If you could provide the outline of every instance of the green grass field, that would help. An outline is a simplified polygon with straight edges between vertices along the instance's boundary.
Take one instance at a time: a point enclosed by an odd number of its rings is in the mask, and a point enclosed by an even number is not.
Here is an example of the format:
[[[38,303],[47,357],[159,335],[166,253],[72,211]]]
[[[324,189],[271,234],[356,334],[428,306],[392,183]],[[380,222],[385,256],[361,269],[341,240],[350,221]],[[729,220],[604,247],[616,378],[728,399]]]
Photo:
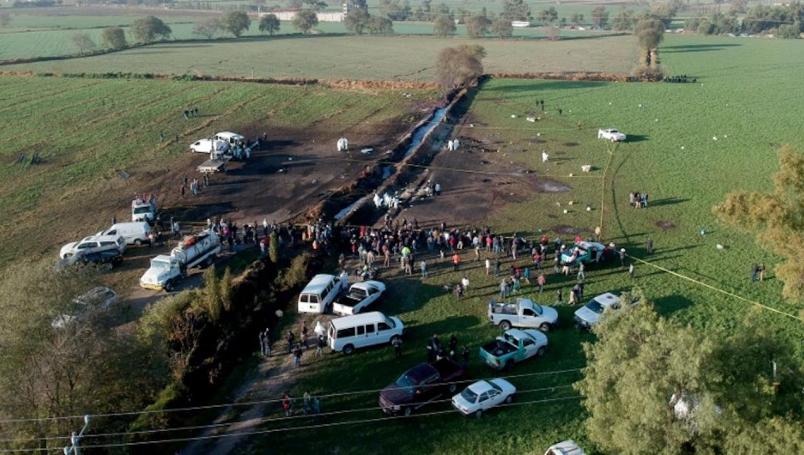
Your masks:
[[[125,210],[133,193],[139,191],[152,179],[187,161],[186,144],[215,131],[241,128],[260,122],[267,128],[336,128],[341,131],[349,125],[383,123],[408,113],[415,102],[430,97],[429,92],[411,91],[413,98],[404,98],[399,92],[328,90],[318,87],[296,87],[230,83],[22,78],[2,77],[0,98],[7,100],[0,109],[0,162],[0,212],[5,214],[0,226],[7,242],[0,255],[0,265],[24,255],[35,255],[50,251],[62,240],[102,229],[113,213]],[[180,111],[188,106],[197,106],[205,116],[185,121]],[[14,163],[21,153],[29,160],[35,152],[41,157],[41,164]],[[127,180],[120,178],[117,171],[125,171],[132,176]],[[42,230],[35,237],[29,234],[36,229]],[[165,133],[165,142],[160,142],[160,132]]]
[[[753,235],[735,231],[716,222],[710,209],[732,189],[759,190],[770,188],[778,144],[789,143],[804,150],[800,127],[801,101],[791,92],[804,68],[803,43],[792,41],[669,38],[663,45],[661,56],[671,73],[684,73],[699,78],[696,84],[615,84],[517,80],[491,80],[478,94],[470,111],[471,121],[490,128],[466,133],[509,142],[503,149],[514,160],[573,185],[571,193],[540,195],[506,207],[487,222],[501,232],[549,232],[554,225],[567,225],[591,230],[601,219],[602,172],[609,160],[607,143],[595,140],[596,127],[616,126],[636,139],[614,149],[602,197],[604,238],[626,247],[635,257],[645,257],[644,242],[649,237],[655,241],[656,253],[646,259],[693,279],[798,316],[802,304],[780,301],[781,284],[772,277],[762,285],[749,282],[750,264],[763,261],[770,266],[778,260],[756,244]],[[584,412],[577,401],[530,404],[526,402],[572,395],[568,385],[578,379],[578,373],[512,378],[519,389],[557,388],[521,394],[517,406],[486,414],[482,420],[466,419],[454,412],[427,417],[362,423],[266,434],[253,441],[247,453],[335,452],[340,453],[541,453],[551,444],[570,437],[592,450],[583,428]],[[393,381],[403,370],[423,360],[426,338],[435,332],[445,341],[452,333],[472,348],[471,374],[476,378],[496,375],[477,361],[477,346],[499,333],[484,321],[487,298],[496,295],[499,281],[485,277],[481,267],[471,264],[463,272],[471,282],[467,299],[458,302],[440,286],[457,282],[461,276],[442,265],[428,280],[398,279],[391,281],[391,293],[378,307],[387,314],[398,315],[410,328],[403,359],[395,360],[389,348],[374,349],[348,356],[331,355],[304,368],[292,394],[370,390],[366,393],[323,400],[324,412],[369,408],[323,419],[322,424],[379,418],[376,390]],[[732,330],[744,318],[756,318],[789,339],[799,353],[804,329],[800,321],[765,310],[638,263],[633,282],[618,265],[588,272],[586,296],[641,286],[663,314],[708,333]],[[581,344],[594,338],[571,327],[572,307],[558,307],[563,327],[548,334],[551,349],[545,357],[517,366],[510,374],[518,375],[567,369],[584,365]],[[550,275],[545,295],[535,299],[552,305],[557,287],[568,291],[574,280]],[[640,211],[628,206],[628,191],[649,192],[652,206]],[[547,119],[532,125],[521,118],[544,98],[548,112]],[[538,131],[553,159],[544,166],[535,147],[528,145]],[[596,165],[592,178],[568,178],[568,173],[580,174],[580,164]],[[257,430],[310,424],[299,419],[262,425]],[[561,213],[570,200],[577,201],[568,215]],[[444,404],[431,407],[427,412],[450,409]],[[660,222],[671,222],[674,227],[659,229]],[[696,233],[703,226],[708,233],[702,238]],[[591,213],[580,208],[588,203],[594,208]],[[530,152],[513,152],[526,147]]]
[[[441,48],[463,44],[479,44],[485,47],[488,55],[483,64],[487,72],[570,71],[630,71],[636,58],[635,40],[630,36],[567,40],[552,42],[537,40],[473,40],[461,38],[442,39],[428,36],[366,37],[350,36],[328,37],[296,37],[264,39],[242,39],[238,41],[162,44],[94,57],[27,64],[3,66],[1,70],[67,73],[92,72],[134,72],[139,73],[219,75],[340,79],[430,80],[434,78],[433,65]]]

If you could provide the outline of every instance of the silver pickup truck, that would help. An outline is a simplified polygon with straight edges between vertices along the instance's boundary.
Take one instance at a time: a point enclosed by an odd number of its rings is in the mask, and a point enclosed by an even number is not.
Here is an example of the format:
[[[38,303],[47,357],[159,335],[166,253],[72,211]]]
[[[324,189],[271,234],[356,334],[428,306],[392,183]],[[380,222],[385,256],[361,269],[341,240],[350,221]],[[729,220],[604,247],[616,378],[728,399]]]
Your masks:
[[[500,326],[503,330],[507,330],[513,327],[528,328],[537,328],[543,331],[548,331],[558,323],[558,313],[554,308],[537,304],[531,300],[526,298],[517,298],[512,302],[508,303],[502,302],[497,302],[493,299],[489,302],[488,311],[488,318],[492,324]]]

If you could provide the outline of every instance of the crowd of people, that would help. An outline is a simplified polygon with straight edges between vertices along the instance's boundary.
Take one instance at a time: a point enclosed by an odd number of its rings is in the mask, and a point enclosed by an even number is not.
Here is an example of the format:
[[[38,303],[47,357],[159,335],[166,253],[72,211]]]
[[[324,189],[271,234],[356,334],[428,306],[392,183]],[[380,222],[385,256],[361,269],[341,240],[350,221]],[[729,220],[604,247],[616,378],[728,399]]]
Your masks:
[[[629,203],[632,207],[637,208],[648,208],[648,193],[633,192],[629,192]]]

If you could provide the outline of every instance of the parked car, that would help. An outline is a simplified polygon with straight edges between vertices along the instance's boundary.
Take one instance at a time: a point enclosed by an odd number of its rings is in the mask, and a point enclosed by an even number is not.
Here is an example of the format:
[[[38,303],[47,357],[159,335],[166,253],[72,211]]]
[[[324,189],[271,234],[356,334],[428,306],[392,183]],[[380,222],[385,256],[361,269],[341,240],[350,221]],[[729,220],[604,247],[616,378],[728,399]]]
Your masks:
[[[126,243],[124,237],[117,235],[86,236],[82,241],[68,243],[61,248],[59,255],[61,259],[78,254],[82,255],[89,253],[110,250],[116,250],[122,254],[126,248]]]
[[[213,145],[215,151],[220,153],[224,153],[229,150],[229,145],[227,141],[216,139],[200,139],[189,146],[191,152],[196,153],[204,153],[208,154],[213,152]]]
[[[73,314],[63,314],[56,317],[51,323],[52,327],[58,329],[64,328],[68,325],[85,317],[93,311],[108,311],[118,300],[118,296],[116,292],[107,287],[96,287],[73,299],[72,303],[76,305],[76,312]]]
[[[386,289],[385,284],[378,281],[371,280],[352,284],[347,293],[339,297],[334,301],[333,312],[340,315],[350,315],[359,313],[379,299]]]
[[[575,311],[574,316],[576,327],[583,329],[590,329],[599,322],[604,313],[616,311],[621,309],[623,305],[619,296],[609,292],[599,295],[595,297],[582,307]],[[627,304],[633,304],[639,301],[637,299]]]
[[[128,245],[135,245],[150,244],[150,240],[149,235],[152,229],[149,223],[144,221],[137,222],[130,222],[116,223],[109,228],[96,234],[98,236],[103,235],[122,236]]]
[[[299,295],[298,304],[298,312],[303,313],[316,313],[320,314],[330,311],[332,305],[335,299],[340,293],[342,289],[342,284],[339,277],[333,275],[323,274],[318,274],[308,283]]]
[[[400,414],[408,416],[415,410],[420,408],[437,399],[447,393],[454,393],[457,389],[458,382],[466,377],[466,372],[462,366],[447,358],[444,358],[432,363],[422,363],[406,371],[394,382],[382,390],[379,395],[379,404],[384,414],[395,415]]]
[[[546,335],[540,331],[535,329],[528,329],[524,330],[516,329],[509,329],[493,341],[480,347],[480,356],[489,367],[496,369],[507,369],[513,366],[513,364],[523,361],[535,356],[542,356],[546,350],[548,343],[548,339]]]
[[[545,453],[545,455],[585,455],[585,452],[573,440],[565,440],[549,447]]]
[[[499,405],[511,403],[516,392],[516,387],[504,379],[496,378],[495,379],[483,380],[474,383],[467,387],[459,394],[455,395],[452,399],[452,405],[460,412],[465,415],[473,415],[479,419],[484,412]]]
[[[600,139],[608,140],[612,142],[618,142],[625,141],[627,137],[624,133],[619,132],[616,128],[607,128],[605,129],[599,129],[597,137]]]
[[[558,318],[558,314],[555,309],[547,306],[540,305],[527,298],[516,298],[514,302],[507,303],[503,302],[497,302],[493,299],[490,301],[488,309],[488,317],[491,323],[500,326],[503,330],[507,330],[513,327],[534,328],[538,328],[543,331],[548,331],[557,324]]]
[[[602,243],[583,241],[576,244],[571,248],[567,249],[561,256],[561,260],[562,264],[567,264],[584,263],[584,264],[601,262],[610,259],[610,251]]]
[[[395,339],[403,336],[404,330],[404,325],[401,320],[395,317],[387,317],[379,312],[369,312],[364,314],[340,317],[331,320],[328,333],[329,347],[336,352],[342,352],[347,355],[353,353],[355,349],[381,344],[392,343]]]

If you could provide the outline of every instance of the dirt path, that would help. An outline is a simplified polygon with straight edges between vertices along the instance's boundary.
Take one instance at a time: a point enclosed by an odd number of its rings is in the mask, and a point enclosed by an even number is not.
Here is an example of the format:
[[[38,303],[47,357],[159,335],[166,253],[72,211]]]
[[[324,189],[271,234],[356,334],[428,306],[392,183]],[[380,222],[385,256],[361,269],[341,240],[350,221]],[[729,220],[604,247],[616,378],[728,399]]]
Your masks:
[[[274,355],[262,361],[257,368],[236,391],[234,402],[249,401],[257,399],[264,399],[268,400],[281,397],[282,392],[290,389],[298,369],[293,366],[292,358],[283,351],[275,352]],[[231,421],[236,423],[207,430],[199,436],[204,437],[227,433],[248,432],[256,429],[269,409],[278,407],[278,403],[259,403],[246,408],[239,406],[229,406],[223,409],[212,423],[219,424]],[[203,455],[210,454],[223,455],[231,453],[241,443],[246,440],[248,436],[231,436],[225,437],[195,441],[188,445],[181,451],[182,455]],[[312,355],[308,350],[306,356]]]

